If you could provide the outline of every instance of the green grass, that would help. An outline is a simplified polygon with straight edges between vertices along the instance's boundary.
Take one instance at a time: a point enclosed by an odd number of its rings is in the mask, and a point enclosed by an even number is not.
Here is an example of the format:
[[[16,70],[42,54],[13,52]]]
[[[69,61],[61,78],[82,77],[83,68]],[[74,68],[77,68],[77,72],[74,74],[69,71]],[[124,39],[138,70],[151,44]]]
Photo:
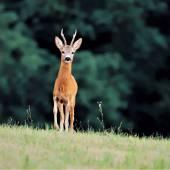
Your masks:
[[[30,128],[22,127],[16,127],[0,126],[0,169],[47,169],[60,169],[58,168],[67,169],[71,169],[77,168],[81,169],[85,168],[92,169],[104,169],[108,168],[113,169],[141,168],[144,169],[148,168],[150,169],[155,168],[157,169],[170,168],[170,140],[164,139],[157,139],[152,137],[148,138],[144,137],[140,139],[138,137],[134,137],[121,134],[120,135],[105,133],[87,133],[79,132],[72,134],[64,132],[60,133],[53,130],[34,130]]]

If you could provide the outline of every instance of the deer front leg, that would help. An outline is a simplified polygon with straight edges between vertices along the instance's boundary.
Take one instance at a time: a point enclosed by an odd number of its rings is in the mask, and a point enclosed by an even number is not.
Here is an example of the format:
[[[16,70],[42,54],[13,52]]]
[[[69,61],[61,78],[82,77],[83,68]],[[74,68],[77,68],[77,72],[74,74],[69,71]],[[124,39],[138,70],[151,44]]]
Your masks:
[[[63,129],[64,117],[63,108],[63,104],[59,102],[58,101],[58,106],[60,114],[60,130],[62,133]]]
[[[69,125],[68,121],[70,108],[68,104],[67,104],[65,108],[66,108],[65,111],[65,130],[68,131],[68,127]]]
[[[57,112],[58,108],[57,110],[57,104],[56,97],[53,97],[54,105],[53,111],[54,115],[54,129],[59,130],[59,127],[57,123]]]
[[[70,123],[71,121],[70,125],[70,129],[71,133],[73,133],[73,129],[74,115],[74,106],[71,106],[70,111]]]
[[[70,129],[71,133],[73,133],[73,129],[74,117],[74,111],[75,103],[75,99],[74,97],[71,103],[70,112],[70,123],[71,121],[70,125]]]

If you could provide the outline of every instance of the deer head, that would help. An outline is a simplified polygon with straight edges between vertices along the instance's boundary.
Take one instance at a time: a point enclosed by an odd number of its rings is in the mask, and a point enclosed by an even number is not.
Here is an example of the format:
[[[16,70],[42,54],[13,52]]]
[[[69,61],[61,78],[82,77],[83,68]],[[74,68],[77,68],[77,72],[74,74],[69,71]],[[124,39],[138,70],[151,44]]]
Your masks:
[[[58,47],[61,52],[61,60],[65,62],[65,63],[69,63],[73,61],[73,57],[76,50],[80,48],[82,42],[82,38],[79,39],[73,44],[77,31],[77,29],[73,35],[73,37],[70,45],[67,45],[67,42],[65,38],[63,32],[63,28],[61,31],[61,35],[64,41],[64,45],[62,42],[58,37],[55,37],[55,43],[57,47]]]

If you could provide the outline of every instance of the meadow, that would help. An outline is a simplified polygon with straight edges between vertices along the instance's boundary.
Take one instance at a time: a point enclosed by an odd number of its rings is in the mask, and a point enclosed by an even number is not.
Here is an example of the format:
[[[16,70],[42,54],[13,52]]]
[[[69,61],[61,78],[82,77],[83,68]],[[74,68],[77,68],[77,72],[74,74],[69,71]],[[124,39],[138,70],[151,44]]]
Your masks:
[[[65,132],[58,132],[52,129],[46,128],[46,130],[40,129],[36,129],[26,126],[16,126],[0,125],[0,169],[74,169],[78,168],[81,169],[125,169],[130,168],[139,169],[137,168],[146,169],[157,169],[170,168],[170,139],[164,139],[160,136],[155,137],[153,136],[140,138],[135,135],[130,135],[123,133],[116,133],[112,130],[110,133],[106,132],[82,131],[74,132],[73,134]]]

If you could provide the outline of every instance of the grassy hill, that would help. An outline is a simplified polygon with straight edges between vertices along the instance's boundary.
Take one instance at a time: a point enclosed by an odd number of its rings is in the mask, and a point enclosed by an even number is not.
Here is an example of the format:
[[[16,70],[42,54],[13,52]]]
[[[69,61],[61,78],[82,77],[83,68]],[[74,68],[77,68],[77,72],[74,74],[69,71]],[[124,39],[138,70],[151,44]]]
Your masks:
[[[112,169],[139,168],[148,168],[150,169],[155,168],[159,169],[166,168],[170,168],[170,140],[159,138],[150,137],[148,138],[144,137],[139,139],[139,137],[123,135],[123,134],[118,135],[110,133],[103,134],[103,133],[85,132],[87,133],[79,132],[72,134],[64,132],[62,133],[57,132],[54,130],[37,130],[25,127],[14,127],[0,126],[0,169],[9,169],[7,168],[17,169],[21,168],[26,169],[56,169],[60,168],[65,169],[77,168],[104,169],[108,168]]]

